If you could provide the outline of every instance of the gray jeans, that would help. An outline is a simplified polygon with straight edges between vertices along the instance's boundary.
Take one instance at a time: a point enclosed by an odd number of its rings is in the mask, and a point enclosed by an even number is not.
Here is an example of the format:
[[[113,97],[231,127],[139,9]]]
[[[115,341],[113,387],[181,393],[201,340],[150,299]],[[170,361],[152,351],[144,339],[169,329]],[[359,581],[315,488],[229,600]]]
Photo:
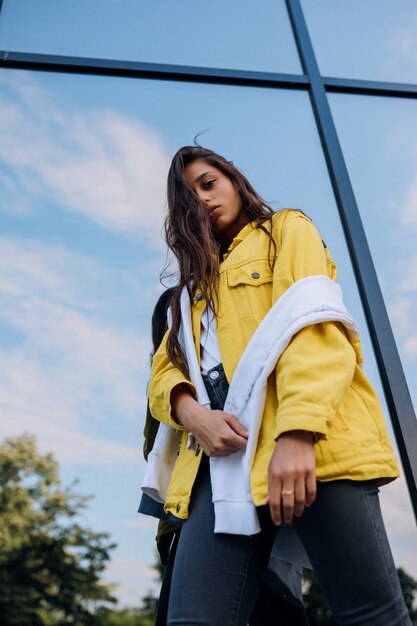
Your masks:
[[[318,484],[316,501],[293,524],[303,543],[333,614],[340,625],[348,626],[411,626],[411,622],[404,602],[382,519],[375,481],[357,481],[341,480]],[[168,613],[168,626],[246,626],[258,596],[274,539],[279,529],[272,523],[267,505],[257,508],[262,531],[252,537],[214,533],[214,516],[208,459],[204,457],[192,493],[189,519],[182,526],[173,568]],[[205,380],[213,407],[217,409],[227,387],[223,372],[219,368],[218,375]]]

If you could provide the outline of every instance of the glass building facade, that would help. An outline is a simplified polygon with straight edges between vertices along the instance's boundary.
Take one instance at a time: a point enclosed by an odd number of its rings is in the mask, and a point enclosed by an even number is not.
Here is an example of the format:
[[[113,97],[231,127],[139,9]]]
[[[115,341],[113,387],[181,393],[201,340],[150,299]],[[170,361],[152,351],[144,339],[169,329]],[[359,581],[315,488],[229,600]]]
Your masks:
[[[2,436],[15,436],[24,431],[34,432],[43,450],[52,450],[60,461],[64,479],[80,478],[84,491],[96,494],[89,516],[95,527],[111,531],[119,545],[107,576],[120,584],[120,600],[131,605],[151,585],[154,525],[135,516],[143,463],[139,460],[150,352],[150,316],[161,287],[158,278],[167,260],[161,234],[165,203],[165,181],[170,159],[180,145],[190,144],[198,133],[200,142],[233,160],[274,208],[299,207],[312,218],[335,258],[345,299],[361,330],[367,373],[380,395],[402,468],[402,478],[381,491],[381,500],[396,562],[417,578],[415,518],[417,514],[417,424],[414,407],[417,403],[417,166],[417,9],[414,2],[304,0],[214,1],[208,6],[186,0],[70,0],[3,0],[0,4],[0,268],[0,372]]]

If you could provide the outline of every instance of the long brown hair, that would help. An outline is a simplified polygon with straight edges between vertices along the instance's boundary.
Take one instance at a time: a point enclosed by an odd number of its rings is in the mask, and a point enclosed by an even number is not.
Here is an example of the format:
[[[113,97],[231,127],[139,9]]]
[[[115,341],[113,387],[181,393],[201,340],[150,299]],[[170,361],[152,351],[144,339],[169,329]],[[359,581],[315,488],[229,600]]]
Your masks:
[[[271,222],[274,211],[259,195],[242,172],[238,170],[234,164],[218,154],[199,145],[181,147],[173,158],[168,175],[167,186],[168,212],[165,222],[165,235],[167,244],[177,259],[179,271],[179,282],[171,297],[172,325],[167,344],[167,353],[172,363],[188,376],[188,370],[185,358],[178,339],[181,316],[180,307],[180,296],[183,286],[187,288],[191,300],[192,295],[191,284],[193,278],[195,288],[201,292],[207,306],[215,312],[217,296],[217,280],[219,271],[220,257],[224,250],[212,229],[208,213],[197,194],[187,182],[185,176],[185,170],[188,165],[199,159],[221,171],[234,185],[241,199],[243,210],[248,218],[248,222],[255,221],[256,228],[261,228],[269,237],[269,254],[271,269],[276,250],[276,245],[273,239]],[[274,249],[274,253],[271,257],[271,245]],[[268,229],[263,225],[268,222]]]

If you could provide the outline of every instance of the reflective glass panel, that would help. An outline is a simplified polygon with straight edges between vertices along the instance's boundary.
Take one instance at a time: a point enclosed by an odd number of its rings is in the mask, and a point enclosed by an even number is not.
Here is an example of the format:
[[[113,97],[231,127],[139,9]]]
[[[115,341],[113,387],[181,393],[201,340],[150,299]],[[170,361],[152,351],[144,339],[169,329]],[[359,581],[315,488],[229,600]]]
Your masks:
[[[395,2],[383,0],[302,0],[303,9],[321,73],[325,76],[411,83],[417,83],[417,6],[414,0],[399,0]]]
[[[87,0],[18,0],[3,0],[0,19],[0,48],[6,50],[160,63],[293,73],[302,73],[299,62],[286,9],[283,0],[264,0],[256,4],[250,0],[227,2],[217,0],[204,4],[190,0]]]
[[[141,435],[145,413],[150,348],[150,320],[154,304],[162,289],[158,277],[165,264],[165,248],[161,238],[167,169],[174,152],[204,130],[198,141],[232,159],[247,175],[256,188],[275,209],[290,206],[302,208],[313,219],[335,258],[347,305],[361,328],[367,373],[382,394],[366,327],[308,96],[301,92],[14,71],[2,71],[0,78],[0,227],[0,436],[34,433],[42,451],[53,451],[60,464],[65,483],[80,477],[80,491],[95,495],[84,517],[95,530],[107,530],[118,544],[106,576],[120,585],[116,594],[123,604],[137,605],[153,583],[155,522],[136,514],[144,463],[141,459]],[[415,534],[410,508],[401,482],[396,482],[385,510],[395,559],[414,576],[411,542]],[[395,523],[399,515],[405,522],[401,529]]]
[[[413,402],[417,407],[417,257],[416,248],[417,224],[417,102],[410,100],[330,94],[330,102],[340,140],[376,269]],[[398,514],[397,524],[399,529],[406,526],[405,518]],[[386,506],[393,507],[397,499],[393,489],[392,499]],[[414,540],[412,554],[417,554],[417,542]],[[415,534],[415,527],[410,518],[409,523]],[[405,551],[408,543],[403,540]]]

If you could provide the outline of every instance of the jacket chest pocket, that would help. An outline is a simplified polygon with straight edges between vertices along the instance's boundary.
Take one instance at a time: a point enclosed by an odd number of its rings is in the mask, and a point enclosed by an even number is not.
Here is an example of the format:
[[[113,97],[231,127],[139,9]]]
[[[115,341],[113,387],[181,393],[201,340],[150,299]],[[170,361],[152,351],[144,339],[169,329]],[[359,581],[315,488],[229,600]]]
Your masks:
[[[233,301],[234,306],[238,308],[241,318],[248,316],[257,318],[258,320],[262,318],[271,306],[271,292],[273,275],[267,259],[261,259],[257,260],[251,259],[250,261],[237,267],[227,268],[227,282],[230,297]]]
[[[227,283],[229,287],[236,287],[240,285],[257,287],[266,283],[271,283],[273,275],[267,259],[261,259],[257,261],[253,260],[237,267],[229,268],[227,270]]]

